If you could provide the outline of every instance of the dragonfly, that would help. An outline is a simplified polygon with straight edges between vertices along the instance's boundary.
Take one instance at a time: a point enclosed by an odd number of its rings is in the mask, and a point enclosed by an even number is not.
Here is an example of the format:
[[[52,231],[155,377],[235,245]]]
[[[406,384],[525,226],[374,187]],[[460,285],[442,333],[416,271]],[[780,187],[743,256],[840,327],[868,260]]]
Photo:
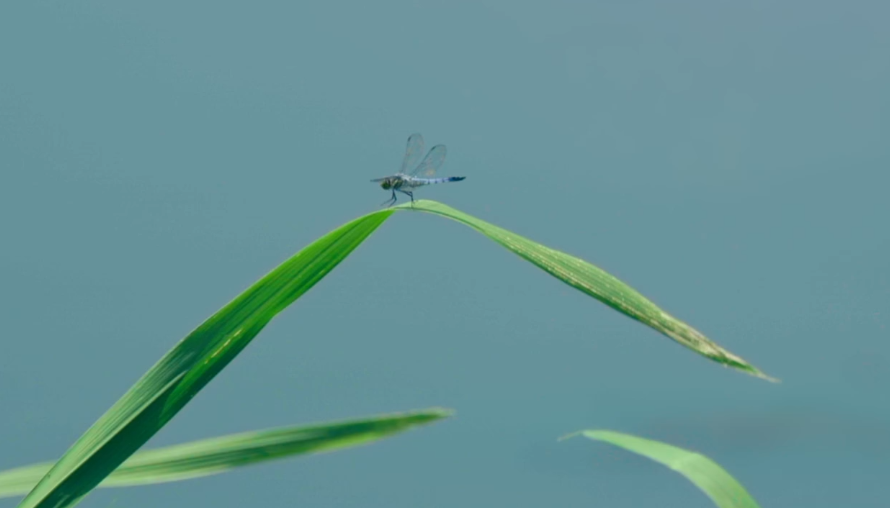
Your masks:
[[[427,185],[449,182],[463,181],[466,177],[446,177],[434,178],[436,171],[443,165],[446,154],[446,145],[437,145],[432,148],[418,165],[418,161],[424,150],[424,141],[421,134],[415,133],[408,138],[406,151],[400,171],[394,175],[371,180],[371,182],[378,183],[385,190],[392,190],[392,197],[381,205],[393,206],[397,200],[396,191],[410,197],[413,204],[414,198],[413,193],[415,189]]]

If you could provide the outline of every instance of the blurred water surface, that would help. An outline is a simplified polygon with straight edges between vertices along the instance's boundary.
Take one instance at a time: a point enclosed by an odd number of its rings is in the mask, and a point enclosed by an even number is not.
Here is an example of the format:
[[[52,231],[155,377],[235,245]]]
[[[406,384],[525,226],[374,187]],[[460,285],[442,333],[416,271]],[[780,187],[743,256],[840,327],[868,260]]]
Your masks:
[[[57,457],[154,362],[197,324],[293,252],[341,223],[374,209],[388,195],[367,181],[397,170],[408,134],[417,131],[450,149],[443,173],[468,180],[418,192],[598,264],[784,383],[773,385],[720,368],[554,280],[461,225],[421,214],[398,213],[325,280],[272,323],[243,354],[150,443],[157,446],[231,432],[439,405],[459,411],[450,421],[362,449],[290,461],[178,484],[95,492],[83,506],[323,506],[708,507],[710,501],[670,470],[605,445],[556,437],[581,428],[611,428],[701,450],[725,466],[766,506],[886,507],[884,487],[890,469],[888,304],[890,119],[890,5],[885,2],[665,2],[495,1],[401,2],[167,1],[118,3],[5,2],[0,8],[0,313],[5,331],[0,366],[0,469]]]

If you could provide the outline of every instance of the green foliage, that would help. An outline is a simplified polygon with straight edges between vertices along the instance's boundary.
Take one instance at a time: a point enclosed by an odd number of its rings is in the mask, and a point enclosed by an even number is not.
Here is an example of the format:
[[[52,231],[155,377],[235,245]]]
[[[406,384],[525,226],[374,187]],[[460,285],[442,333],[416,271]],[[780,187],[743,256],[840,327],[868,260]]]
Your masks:
[[[397,210],[415,210],[438,214],[468,225],[564,282],[664,334],[694,351],[722,364],[761,377],[766,377],[756,368],[717,345],[689,326],[666,313],[627,285],[585,261],[546,247],[436,202],[420,200],[414,204],[376,211],[347,223],[309,245],[268,274],[203,323],[162,358],[69,449],[20,504],[21,508],[62,508],[74,505],[115,470],[166,424],[280,312],[312,287],[343,260],[369,235]]]
[[[397,208],[413,209],[441,215],[467,225],[476,230],[565,283],[593,297],[620,312],[650,327],[692,350],[719,363],[768,380],[774,380],[744,360],[721,347],[687,324],[671,316],[628,285],[597,267],[581,259],[550,248],[434,201],[420,200],[411,205],[401,205]]]
[[[664,443],[614,431],[602,430],[584,430],[566,437],[581,435],[590,439],[607,442],[656,461],[682,474],[710,497],[719,508],[759,508],[759,506],[742,485],[720,466],[706,456]]]
[[[74,444],[20,504],[21,508],[61,508],[75,504],[138,449],[181,409],[257,335],[272,318],[307,291],[334,268],[393,212],[388,209],[364,216],[336,229],[305,248],[272,271],[203,323],[163,357]]]
[[[299,455],[333,451],[369,443],[448,417],[453,413],[440,407],[422,410],[384,415],[376,417],[308,426],[297,426],[234,434],[151,450],[137,452],[100,483],[98,487],[120,487],[177,481],[221,473],[231,469]],[[31,465],[0,472],[0,498],[23,495],[30,491],[55,463],[49,462]]]

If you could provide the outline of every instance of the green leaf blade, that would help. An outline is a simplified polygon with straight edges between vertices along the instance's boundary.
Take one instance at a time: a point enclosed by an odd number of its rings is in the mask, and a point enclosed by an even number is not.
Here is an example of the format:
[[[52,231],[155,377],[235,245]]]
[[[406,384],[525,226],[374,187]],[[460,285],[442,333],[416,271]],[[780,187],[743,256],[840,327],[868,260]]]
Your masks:
[[[19,505],[23,508],[61,508],[73,505],[143,445],[246,347],[268,322],[330,272],[396,210],[416,209],[444,216],[468,225],[559,279],[703,355],[727,366],[769,379],[756,368],[709,340],[692,328],[666,313],[621,281],[583,260],[549,248],[436,202],[419,200],[412,205],[376,211],[347,223],[309,245],[260,280],[207,320],[163,357],[71,447]]]
[[[770,381],[774,380],[740,357],[721,347],[690,326],[664,311],[633,288],[601,269],[584,260],[548,247],[437,202],[419,199],[412,204],[401,205],[395,208],[401,210],[415,210],[439,215],[467,225],[535,265],[559,280],[659,332],[680,344],[718,363]]]
[[[367,444],[450,417],[454,412],[441,408],[431,408],[409,412],[388,414],[375,417],[312,425],[287,427],[234,434],[151,450],[137,452],[100,483],[98,487],[122,487],[179,481],[221,473],[232,469],[300,455],[328,452]],[[54,464],[51,462],[27,466],[0,472],[0,498],[22,495],[31,490]]]
[[[720,508],[760,508],[758,504],[741,484],[716,462],[701,454],[661,442],[618,432],[605,430],[587,430],[576,433],[593,440],[606,442],[643,456],[662,464],[683,475],[701,490]]]
[[[74,444],[20,504],[21,508],[53,507],[58,508],[74,505],[157,432],[252,340],[272,318],[298,298],[334,268],[392,214],[393,210],[381,210],[356,219],[327,234],[293,256],[260,280],[207,320],[163,357]]]

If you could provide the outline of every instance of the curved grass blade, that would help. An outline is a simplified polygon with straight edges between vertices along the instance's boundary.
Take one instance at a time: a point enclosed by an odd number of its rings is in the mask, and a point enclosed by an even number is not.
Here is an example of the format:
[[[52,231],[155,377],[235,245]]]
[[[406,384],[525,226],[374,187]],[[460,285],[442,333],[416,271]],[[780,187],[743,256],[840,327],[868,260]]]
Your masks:
[[[652,328],[688,348],[719,363],[771,381],[776,381],[740,357],[729,352],[687,324],[670,315],[631,287],[599,268],[581,259],[553,249],[434,201],[418,200],[411,204],[399,205],[393,209],[424,211],[446,217],[464,224],[476,230],[565,283],[595,298],[616,310]]]
[[[20,504],[21,508],[60,508],[74,505],[157,432],[248,344],[272,318],[307,291],[335,267],[394,212],[390,209],[375,212],[354,220],[327,234],[293,256],[260,280],[207,320],[166,354],[71,447]]]
[[[580,434],[590,439],[604,441],[638,454],[660,463],[682,474],[700,489],[720,508],[760,508],[757,503],[741,484],[719,465],[706,456],[664,443],[618,432],[603,430],[586,430],[561,438],[565,439]]]
[[[211,317],[178,344],[129,389],[61,458],[20,504],[20,508],[62,508],[74,505],[157,432],[248,344],[272,318],[302,295],[334,268],[397,209],[406,210],[404,206],[376,211],[345,224],[306,247],[260,280]],[[560,279],[711,359],[761,377],[767,377],[743,360],[718,346],[687,325],[667,314],[623,283],[583,260],[553,250],[436,202],[419,200],[411,208],[439,214],[469,225]]]
[[[333,451],[370,443],[451,416],[453,411],[439,408],[384,415],[375,417],[307,426],[287,427],[235,434],[135,453],[102,482],[99,487],[119,487],[179,481],[221,473],[236,468],[299,455]],[[47,462],[0,472],[0,498],[23,495],[30,491],[55,463]]]

